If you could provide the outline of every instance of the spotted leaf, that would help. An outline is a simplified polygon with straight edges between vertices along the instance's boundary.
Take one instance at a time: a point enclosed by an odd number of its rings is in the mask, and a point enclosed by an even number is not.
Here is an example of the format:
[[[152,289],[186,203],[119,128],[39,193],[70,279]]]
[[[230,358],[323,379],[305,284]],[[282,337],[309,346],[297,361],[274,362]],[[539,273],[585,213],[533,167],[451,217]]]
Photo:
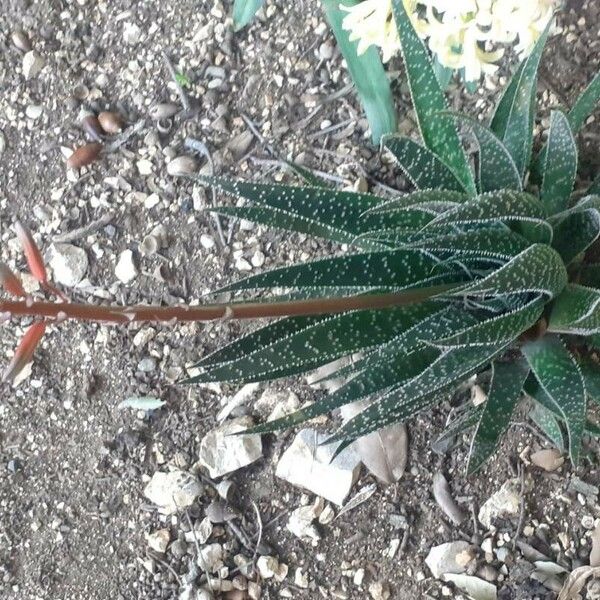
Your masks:
[[[417,34],[404,7],[402,0],[393,0],[393,13],[399,35],[407,79],[421,135],[425,146],[446,164],[470,195],[475,195],[476,189],[470,166],[462,146],[454,123],[439,114],[449,108],[431,62],[427,48]]]
[[[578,157],[576,143],[567,118],[561,111],[552,111],[551,122],[542,174],[541,198],[544,203],[549,215],[555,214],[565,210],[572,192],[577,171]]]
[[[523,189],[522,178],[512,157],[505,145],[491,130],[478,121],[465,115],[449,113],[450,116],[465,124],[473,133],[479,146],[478,171],[478,190],[482,193],[505,189],[520,191]]]
[[[417,189],[426,189],[434,187],[445,190],[460,192],[465,192],[464,186],[445,163],[433,152],[426,147],[406,137],[393,136],[384,138],[383,145],[389,150],[403,172]]]
[[[529,368],[525,361],[510,363],[495,361],[492,365],[492,378],[487,399],[482,410],[482,414],[472,439],[467,470],[470,475],[482,466],[484,462],[490,458],[499,443],[501,437],[509,426],[512,414],[521,396],[523,385],[529,373]]]
[[[549,335],[540,340],[523,344],[522,351],[541,387],[561,413],[565,422],[568,432],[570,457],[574,465],[578,464],[587,406],[585,388],[581,373],[575,360],[557,336]]]

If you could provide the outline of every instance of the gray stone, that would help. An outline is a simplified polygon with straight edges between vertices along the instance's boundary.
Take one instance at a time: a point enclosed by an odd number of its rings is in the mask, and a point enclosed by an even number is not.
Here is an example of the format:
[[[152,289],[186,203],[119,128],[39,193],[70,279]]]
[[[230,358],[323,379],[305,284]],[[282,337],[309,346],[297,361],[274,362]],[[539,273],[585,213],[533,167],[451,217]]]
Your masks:
[[[466,572],[468,566],[475,556],[475,547],[465,541],[455,541],[441,544],[432,548],[425,560],[426,563],[435,578],[439,578],[443,575],[449,573],[453,573],[457,574]]]
[[[313,523],[318,517],[317,511],[314,505],[309,505],[305,506],[302,506],[294,510],[290,515],[287,525],[287,529],[297,537],[301,539],[306,539],[319,540],[321,536],[315,525]]]
[[[134,262],[133,253],[131,250],[126,250],[120,254],[115,270],[115,274],[122,283],[127,284],[133,281],[138,276],[138,270]]]
[[[165,553],[167,549],[168,545],[170,541],[170,534],[168,529],[161,529],[146,535],[146,539],[149,547],[159,553]]]
[[[22,70],[23,74],[26,79],[30,79],[34,77],[42,70],[45,65],[45,61],[35,50],[30,50],[24,54],[22,62]]]
[[[220,426],[212,430],[205,435],[200,444],[199,463],[208,469],[211,478],[216,478],[239,469],[248,465],[262,457],[262,441],[260,435],[231,435],[245,430],[254,425],[252,418],[248,416],[242,416],[225,422]]]
[[[337,447],[335,444],[319,446],[329,436],[312,429],[303,429],[296,436],[292,444],[282,455],[276,469],[276,475],[292,484],[306,489],[328,500],[340,507],[348,495],[359,474],[360,468],[360,459],[351,446],[342,451],[332,462],[332,457]]]
[[[89,262],[85,250],[74,245],[63,243],[55,243],[50,246],[49,253],[49,264],[53,273],[54,280],[58,283],[68,287],[73,287],[82,281],[87,271]]]
[[[139,371],[148,373],[154,371],[156,367],[156,360],[152,357],[144,357],[138,364],[138,369]]]
[[[478,515],[479,521],[488,529],[491,527],[494,520],[499,518],[510,519],[517,517],[520,511],[521,483],[518,477],[505,482],[500,489],[491,496],[482,506]]]
[[[184,471],[176,470],[169,472],[156,472],[144,489],[144,494],[148,499],[159,507],[159,511],[164,514],[170,514],[190,506],[198,496],[202,493],[203,489],[199,481],[192,475]]]

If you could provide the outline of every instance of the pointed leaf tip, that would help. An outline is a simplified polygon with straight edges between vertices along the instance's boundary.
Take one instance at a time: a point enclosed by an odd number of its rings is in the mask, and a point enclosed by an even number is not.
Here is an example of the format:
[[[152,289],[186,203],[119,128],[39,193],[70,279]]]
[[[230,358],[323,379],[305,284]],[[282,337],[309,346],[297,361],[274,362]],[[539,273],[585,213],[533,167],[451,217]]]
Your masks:
[[[26,293],[19,279],[6,264],[0,263],[0,284],[8,294],[18,297],[25,297]]]
[[[31,233],[20,221],[16,221],[14,225],[14,229],[21,244],[31,273],[40,283],[47,284],[48,278],[41,252],[36,243]]]
[[[12,382],[16,377],[31,360],[35,351],[45,332],[46,328],[46,321],[37,321],[31,325],[22,338],[16,350],[13,358],[5,370],[2,375],[2,382]]]

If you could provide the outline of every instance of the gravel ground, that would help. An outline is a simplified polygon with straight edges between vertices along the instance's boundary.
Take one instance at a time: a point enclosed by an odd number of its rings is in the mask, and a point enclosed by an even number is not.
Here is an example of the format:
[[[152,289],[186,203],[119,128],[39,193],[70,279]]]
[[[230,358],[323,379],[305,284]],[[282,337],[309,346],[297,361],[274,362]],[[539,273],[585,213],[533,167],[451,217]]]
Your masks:
[[[230,5],[204,0],[169,2],[4,0],[0,14],[0,149],[0,257],[14,268],[25,268],[10,223],[17,217],[29,225],[52,261],[51,244],[97,219],[107,219],[69,242],[78,248],[79,283],[68,292],[76,300],[171,303],[198,301],[202,294],[246,273],[327,253],[330,246],[299,236],[285,236],[248,223],[222,223],[224,245],[216,222],[204,209],[214,201],[209,190],[168,176],[167,164],[180,155],[194,156],[203,173],[211,168],[206,156],[184,147],[188,137],[206,144],[215,172],[268,180],[289,178],[276,159],[288,157],[332,176],[339,185],[405,188],[405,182],[369,143],[367,128],[332,39],[315,2],[267,3],[256,24],[234,36],[228,16]],[[240,334],[240,325],[229,323],[139,329],[65,323],[49,330],[26,379],[14,387],[0,387],[0,589],[4,599],[156,599],[180,597],[197,550],[187,534],[216,496],[209,481],[187,514],[163,516],[143,496],[144,487],[156,470],[195,468],[201,439],[215,424],[215,414],[235,390],[227,386],[198,388],[175,385],[184,365]],[[238,534],[228,522],[214,526],[211,540],[233,555],[245,552],[243,530],[255,547],[258,509],[264,528],[259,554],[275,555],[290,571],[282,582],[248,573],[248,580],[261,583],[261,598],[460,598],[450,585],[433,578],[423,561],[432,546],[454,540],[493,541],[493,553],[480,548],[471,569],[475,574],[485,564],[501,599],[556,598],[556,583],[545,586],[530,578],[534,556],[512,545],[516,535],[568,571],[587,562],[594,519],[600,517],[597,443],[590,441],[588,461],[576,474],[566,465],[550,473],[532,466],[527,456],[543,442],[528,426],[514,426],[496,458],[478,475],[467,479],[462,472],[469,440],[461,439],[443,455],[432,452],[431,445],[459,400],[455,399],[411,423],[407,472],[395,486],[376,485],[374,494],[357,508],[319,526],[321,539],[313,543],[294,537],[286,528],[288,513],[315,498],[273,476],[277,460],[293,434],[265,438],[263,459],[235,473]],[[575,0],[560,19],[561,31],[549,44],[539,85],[545,121],[550,107],[573,99],[599,67],[598,2]],[[470,518],[459,527],[448,520],[432,496],[432,475],[441,471],[450,482],[451,493],[464,510],[475,512],[508,478],[521,477],[524,483],[520,516],[490,532]],[[65,169],[65,155],[87,139],[80,126],[81,109],[118,111],[129,124],[114,146],[80,174]],[[191,108],[157,124],[149,116],[156,103],[182,104],[165,66],[164,52],[184,77]],[[500,81],[472,97],[451,88],[452,104],[487,113],[500,89]],[[584,180],[598,167],[598,128],[594,122],[581,137]],[[130,396],[155,396],[167,404],[151,414],[117,408]],[[3,325],[0,352],[8,361],[26,322]],[[415,129],[401,77],[395,84],[402,131]],[[166,528],[171,543],[164,554],[149,550],[145,534]],[[268,389],[293,390],[301,400],[313,399],[316,392],[302,382],[286,380]],[[26,58],[10,39],[16,29],[25,31],[35,53]],[[352,493],[375,482],[364,470]]]

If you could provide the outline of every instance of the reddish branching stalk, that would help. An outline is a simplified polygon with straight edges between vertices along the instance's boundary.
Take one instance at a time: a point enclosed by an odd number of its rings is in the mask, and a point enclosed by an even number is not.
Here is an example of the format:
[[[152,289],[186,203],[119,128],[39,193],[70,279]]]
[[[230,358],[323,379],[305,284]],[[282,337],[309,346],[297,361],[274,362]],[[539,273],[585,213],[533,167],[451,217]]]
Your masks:
[[[72,303],[49,280],[39,249],[28,230],[19,223],[15,229],[24,249],[30,271],[48,293],[58,297],[61,301],[44,300],[38,301],[26,295],[18,278],[5,265],[0,265],[0,284],[10,296],[26,299],[12,300],[0,300],[0,316],[6,321],[13,317],[34,317],[34,323],[28,330],[20,343],[10,364],[2,376],[2,380],[13,380],[31,358],[44,333],[48,322],[60,323],[69,319],[102,323],[125,324],[136,322],[175,324],[182,322],[194,322],[218,320],[271,318],[339,313],[354,310],[380,309],[417,303],[457,287],[451,284],[391,293],[334,298],[321,298],[276,302],[255,302],[166,307],[141,305],[125,307],[113,305],[96,306],[92,304]]]

